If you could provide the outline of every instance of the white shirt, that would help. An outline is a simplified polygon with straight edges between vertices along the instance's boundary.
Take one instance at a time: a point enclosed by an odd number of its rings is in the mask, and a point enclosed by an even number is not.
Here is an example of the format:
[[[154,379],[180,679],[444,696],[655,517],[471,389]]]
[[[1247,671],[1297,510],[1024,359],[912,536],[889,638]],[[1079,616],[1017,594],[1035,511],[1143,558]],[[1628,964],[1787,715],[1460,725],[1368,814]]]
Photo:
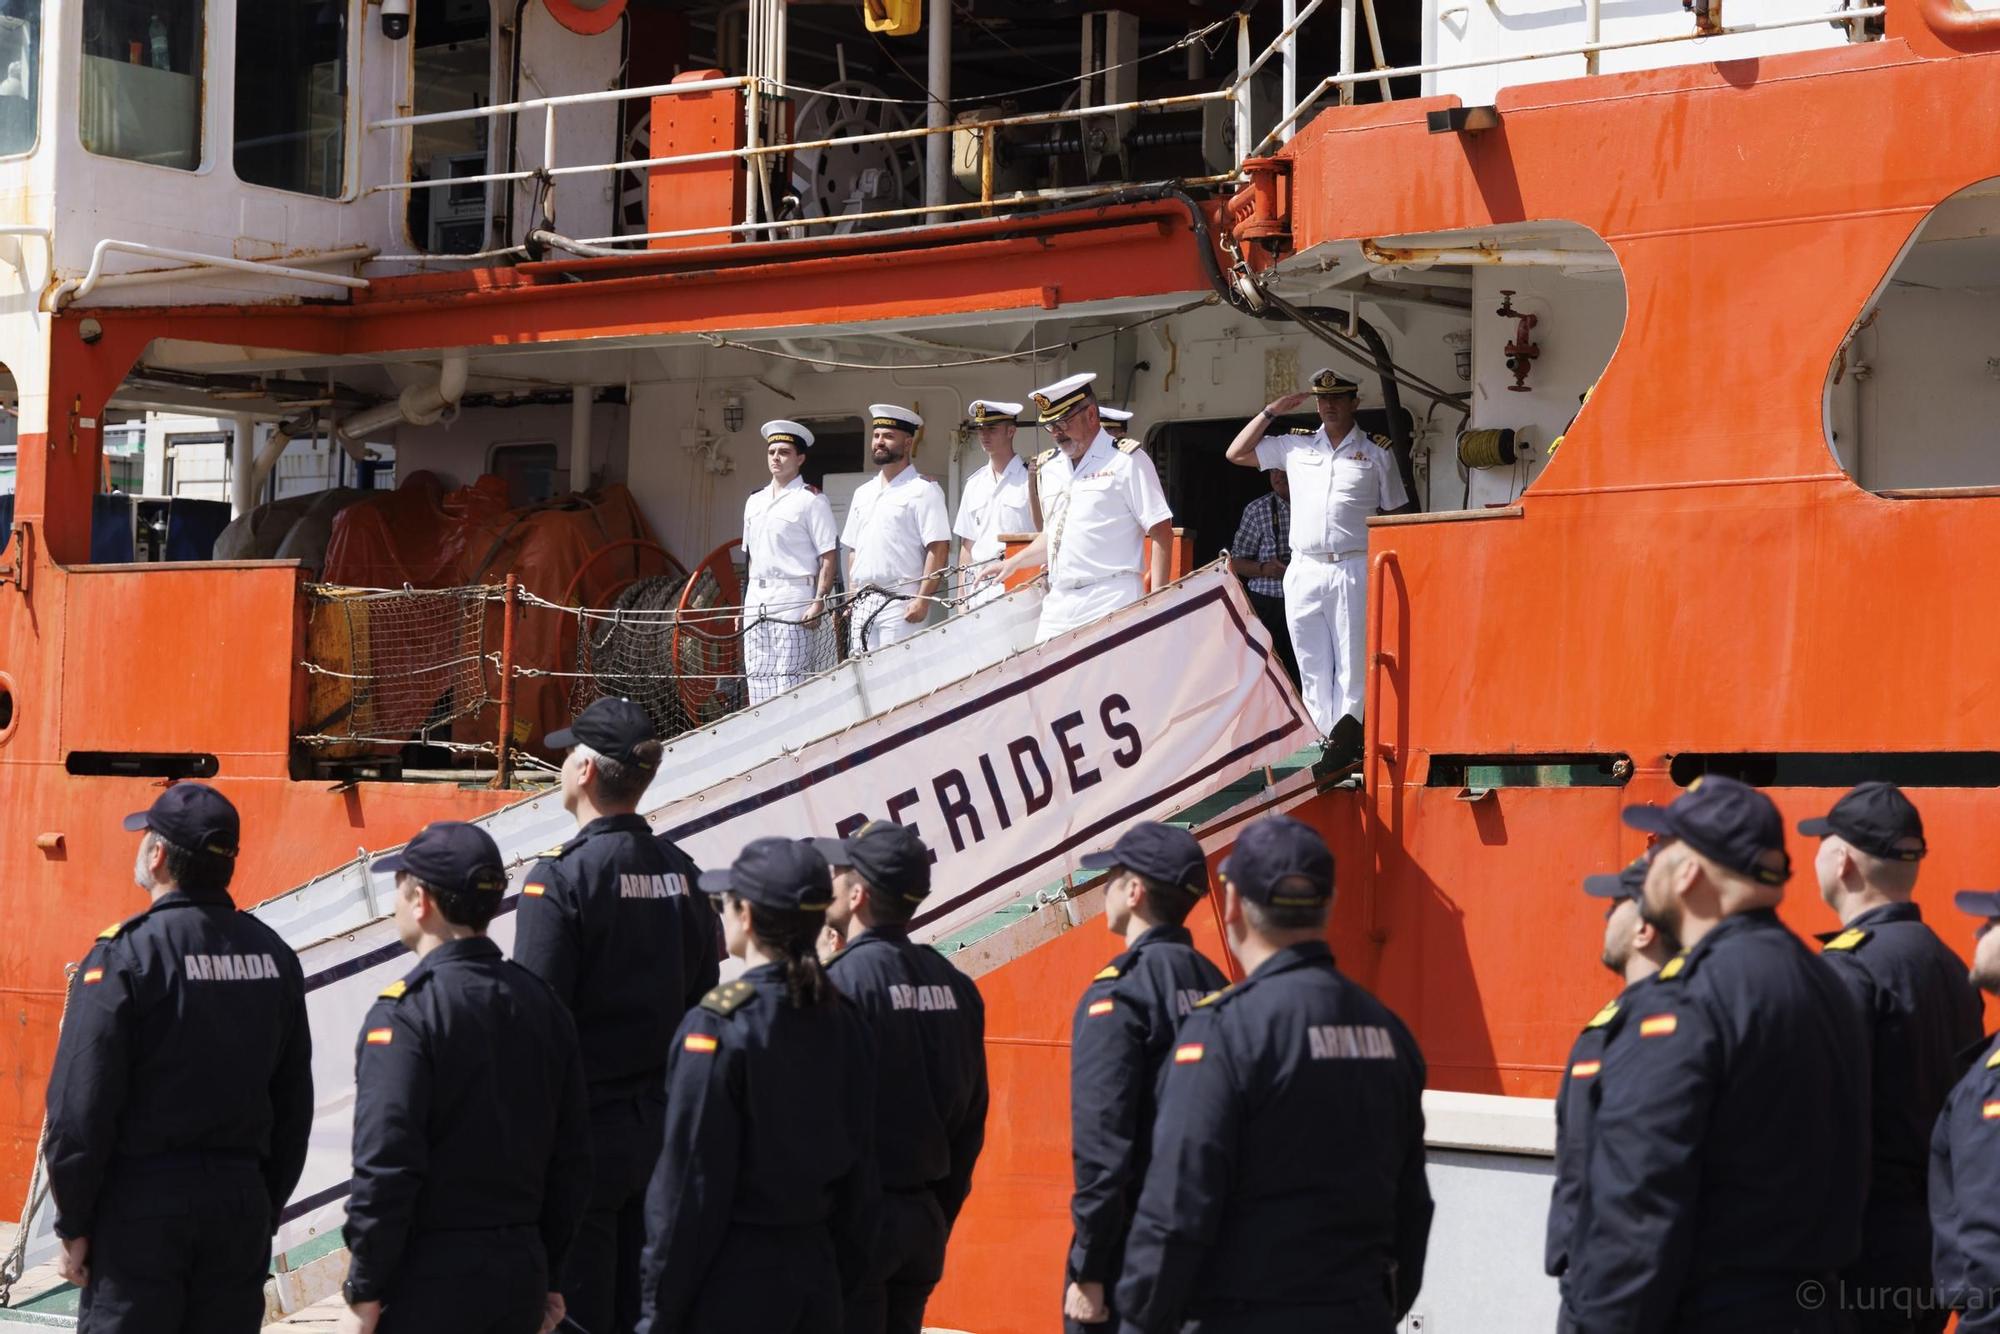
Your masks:
[[[1028,476],[1026,464],[1017,456],[1012,456],[1003,472],[996,477],[989,463],[966,479],[953,534],[972,543],[971,557],[974,562],[989,561],[1003,555],[1002,534],[1030,534],[1035,531],[1028,498]]]
[[[854,554],[849,591],[871,584],[896,592],[914,592],[922,580],[928,544],[951,541],[951,531],[942,488],[907,465],[887,484],[879,473],[859,487],[851,500],[840,542]]]
[[[781,488],[774,482],[752,493],[744,505],[743,540],[752,579],[816,579],[820,557],[838,546],[830,504],[825,496],[797,476]]]
[[[1257,446],[1257,465],[1264,470],[1283,468],[1288,474],[1291,506],[1290,542],[1293,552],[1324,555],[1365,552],[1368,544],[1367,520],[1376,513],[1397,510],[1409,502],[1395,457],[1355,426],[1335,446],[1329,444],[1323,427],[1308,435],[1283,433],[1266,436]]]
[[[1080,459],[1069,467],[1067,480],[1053,494],[1043,493],[1046,528],[1052,545],[1050,579],[1053,588],[1076,588],[1118,576],[1145,572],[1144,535],[1149,528],[1173,518],[1151,459],[1141,450],[1122,452],[1102,429]],[[1044,469],[1044,485],[1053,471],[1060,476],[1062,469]]]

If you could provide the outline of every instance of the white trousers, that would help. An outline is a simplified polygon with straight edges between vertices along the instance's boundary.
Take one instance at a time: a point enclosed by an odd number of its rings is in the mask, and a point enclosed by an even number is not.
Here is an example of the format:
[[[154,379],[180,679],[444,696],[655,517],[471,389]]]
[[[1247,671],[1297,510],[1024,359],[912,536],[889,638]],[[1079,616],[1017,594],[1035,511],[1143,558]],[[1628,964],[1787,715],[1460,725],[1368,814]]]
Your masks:
[[[1040,609],[1036,644],[1087,625],[1139,600],[1143,596],[1142,579],[1136,572],[1101,580],[1081,587],[1069,588],[1049,587]]]
[[[833,656],[825,620],[813,628],[794,623],[804,619],[816,585],[812,578],[786,579],[751,579],[743,616],[746,624],[743,643],[748,702],[753,706],[798,687],[810,676],[833,665]]]
[[[901,598],[890,599],[876,592],[859,596],[849,607],[849,638],[850,652],[855,655],[908,639],[924,628],[927,620],[911,623],[904,618],[911,604],[909,600]]]
[[[1361,717],[1366,677],[1363,665],[1366,635],[1367,556],[1364,551],[1334,561],[1296,553],[1289,563],[1283,581],[1286,617],[1301,679],[1301,692],[1311,718],[1324,736],[1344,714]]]

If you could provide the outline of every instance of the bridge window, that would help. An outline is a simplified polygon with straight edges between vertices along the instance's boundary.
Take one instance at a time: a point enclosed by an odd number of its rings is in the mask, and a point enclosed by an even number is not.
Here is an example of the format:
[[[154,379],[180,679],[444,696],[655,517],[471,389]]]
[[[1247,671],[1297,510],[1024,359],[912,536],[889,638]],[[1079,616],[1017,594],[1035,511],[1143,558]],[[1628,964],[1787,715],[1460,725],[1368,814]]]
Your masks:
[[[2000,402],[2000,202],[2000,178],[1973,185],[1940,203],[1924,220],[1834,356],[1825,391],[1825,423],[1834,460],[1865,489],[1896,498],[1922,498],[1944,492],[2000,488],[2000,434],[1994,425]]]
[[[200,165],[205,24],[202,0],[84,0],[82,11],[82,55],[79,94],[80,134],[85,147],[96,154],[190,171]]]
[[[237,177],[245,182],[322,197],[336,197],[342,192],[346,149],[348,14],[345,0],[258,0],[238,5],[234,163]]]
[[[470,109],[491,102],[491,11],[487,0],[415,0],[411,39],[413,113],[429,114]],[[410,235],[417,248],[435,254],[475,253],[485,245],[490,199],[499,193],[488,182],[418,188],[410,191],[407,218]],[[482,175],[499,168],[489,166],[489,120],[470,118],[418,126],[410,133],[411,180],[443,180]]]
[[[0,157],[32,152],[38,136],[39,72],[41,37],[41,0],[13,0],[0,6]]]

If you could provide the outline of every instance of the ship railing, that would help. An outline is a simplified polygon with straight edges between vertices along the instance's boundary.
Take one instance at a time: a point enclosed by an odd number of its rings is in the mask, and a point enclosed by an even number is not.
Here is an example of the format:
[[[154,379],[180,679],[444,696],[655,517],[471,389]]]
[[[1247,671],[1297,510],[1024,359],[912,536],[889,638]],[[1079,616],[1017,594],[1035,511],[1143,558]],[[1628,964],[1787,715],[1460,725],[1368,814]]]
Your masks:
[[[907,613],[916,590],[867,587],[833,593],[815,609],[811,600],[746,606],[709,564],[694,571],[634,580],[604,606],[578,605],[537,596],[510,575],[504,583],[429,589],[306,584],[305,713],[295,729],[294,742],[328,768],[376,770],[399,766],[406,747],[420,747],[490,772],[494,786],[510,785],[516,769],[553,769],[541,739],[601,695],[628,697],[644,707],[663,739],[711,725],[736,712],[789,691],[847,659],[855,631]],[[980,578],[996,561],[945,567],[935,603],[949,615],[998,597],[1001,588]]]

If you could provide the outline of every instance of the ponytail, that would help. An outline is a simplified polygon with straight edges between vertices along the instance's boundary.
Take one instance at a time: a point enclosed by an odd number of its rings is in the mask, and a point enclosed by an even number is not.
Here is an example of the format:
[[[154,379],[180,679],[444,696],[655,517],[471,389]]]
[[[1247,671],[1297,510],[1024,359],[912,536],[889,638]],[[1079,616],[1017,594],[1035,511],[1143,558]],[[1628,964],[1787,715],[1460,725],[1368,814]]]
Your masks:
[[[795,1008],[816,1007],[837,999],[839,995],[817,955],[817,940],[824,923],[824,913],[770,909],[753,903],[749,905],[751,933],[762,947],[781,962],[788,1003]]]

